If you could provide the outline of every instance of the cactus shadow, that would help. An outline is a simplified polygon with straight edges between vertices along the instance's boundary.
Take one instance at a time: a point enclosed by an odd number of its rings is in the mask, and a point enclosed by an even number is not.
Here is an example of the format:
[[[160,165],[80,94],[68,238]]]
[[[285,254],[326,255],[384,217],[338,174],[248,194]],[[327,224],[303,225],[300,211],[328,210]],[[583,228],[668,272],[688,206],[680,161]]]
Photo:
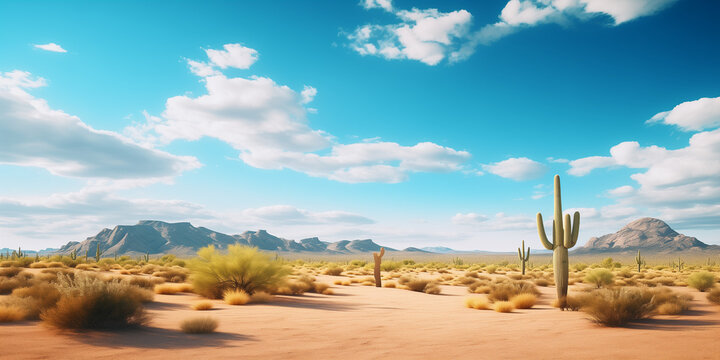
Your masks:
[[[100,331],[85,332],[78,336],[74,333],[72,334],[75,340],[94,346],[114,348],[120,348],[125,347],[155,349],[171,349],[228,346],[233,342],[254,341],[256,340],[251,336],[230,333],[218,332],[210,334],[186,334],[178,330],[173,330],[161,328],[147,327],[139,329],[107,332]]]
[[[264,305],[272,306],[296,308],[314,309],[318,310],[337,311],[346,311],[357,310],[357,307],[339,303],[332,303],[324,301],[320,301],[305,297],[281,296],[283,297],[278,297],[273,301]]]

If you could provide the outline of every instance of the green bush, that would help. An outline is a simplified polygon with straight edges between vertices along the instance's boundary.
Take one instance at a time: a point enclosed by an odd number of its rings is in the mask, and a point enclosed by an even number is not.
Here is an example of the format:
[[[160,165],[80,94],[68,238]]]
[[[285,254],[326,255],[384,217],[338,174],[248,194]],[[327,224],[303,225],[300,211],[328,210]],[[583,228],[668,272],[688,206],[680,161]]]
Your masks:
[[[590,283],[595,284],[597,288],[599,288],[605,285],[609,285],[613,283],[613,279],[614,277],[613,273],[609,270],[604,268],[600,268],[589,271],[587,275],[585,276],[584,281]]]
[[[195,292],[209,298],[220,299],[226,290],[242,290],[251,295],[258,291],[271,292],[284,282],[285,278],[291,271],[280,263],[282,262],[271,260],[268,255],[261,253],[255,248],[239,245],[229,245],[227,254],[221,254],[212,245],[198,250],[198,257],[187,262],[192,273],[190,277]]]
[[[697,272],[692,274],[688,277],[687,282],[689,286],[695,288],[700,291],[703,292],[713,287],[715,283],[716,279],[714,274],[708,272],[702,271],[704,272]]]

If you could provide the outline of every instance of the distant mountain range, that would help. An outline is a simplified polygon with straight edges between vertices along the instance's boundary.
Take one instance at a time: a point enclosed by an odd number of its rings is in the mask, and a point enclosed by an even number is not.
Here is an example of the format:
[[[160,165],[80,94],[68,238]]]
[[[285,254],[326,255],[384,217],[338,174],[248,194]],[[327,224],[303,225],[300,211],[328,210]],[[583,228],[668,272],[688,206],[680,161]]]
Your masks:
[[[696,238],[678,233],[663,221],[655,218],[641,218],[630,223],[617,232],[599,237],[593,237],[582,247],[572,252],[578,254],[635,251],[639,250],[643,251],[667,253],[684,251],[720,250],[720,245],[709,245],[700,241]]]
[[[160,254],[193,255],[198,249],[212,244],[220,249],[225,249],[228,245],[238,243],[256,247],[262,250],[282,252],[299,252],[333,254],[343,254],[364,253],[378,251],[382,247],[369,239],[328,242],[322,241],[315,237],[303,239],[298,241],[285,239],[273,235],[264,230],[248,231],[235,235],[224,234],[202,227],[196,227],[187,222],[173,223],[147,220],[134,225],[119,225],[111,229],[105,229],[81,242],[70,242],[58,249],[43,249],[40,254],[53,252],[66,254],[75,250],[79,254],[89,253],[94,256],[98,243],[105,256],[117,255]],[[689,237],[678,233],[661,220],[652,218],[643,218],[631,222],[616,233],[592,238],[584,246],[572,252],[578,254],[587,254],[635,251],[639,249],[650,252],[663,252],[716,250],[720,251],[720,246],[706,244],[693,237]],[[418,248],[410,247],[400,251],[420,253],[455,254],[511,254],[483,251],[459,251],[444,246]],[[547,253],[542,249],[536,249],[535,254]],[[385,247],[387,251],[398,251],[389,247]],[[33,251],[27,253],[35,255]]]

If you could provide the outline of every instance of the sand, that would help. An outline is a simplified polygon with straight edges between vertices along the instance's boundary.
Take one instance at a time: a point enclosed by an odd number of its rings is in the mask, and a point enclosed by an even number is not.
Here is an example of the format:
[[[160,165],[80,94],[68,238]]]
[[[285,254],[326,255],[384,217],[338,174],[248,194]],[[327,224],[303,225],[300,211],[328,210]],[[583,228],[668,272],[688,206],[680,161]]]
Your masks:
[[[704,294],[687,288],[673,288],[694,295],[691,311],[679,316],[659,316],[622,328],[610,328],[596,325],[580,312],[563,312],[549,306],[556,290],[551,287],[541,288],[540,304],[534,308],[507,313],[464,308],[465,287],[442,286],[443,295],[431,295],[398,289],[354,285],[332,287],[336,295],[278,296],[272,303],[237,306],[226,305],[220,301],[214,301],[215,309],[208,311],[194,311],[189,306],[201,298],[193,294],[159,295],[148,307],[152,320],[147,329],[110,332],[70,332],[51,329],[38,322],[24,322],[0,325],[0,358],[9,359],[333,359],[633,359],[720,359],[720,306],[709,303]],[[221,321],[217,333],[206,335],[188,335],[178,331],[181,320],[197,315],[210,315]],[[319,276],[319,280],[329,283],[342,277]]]

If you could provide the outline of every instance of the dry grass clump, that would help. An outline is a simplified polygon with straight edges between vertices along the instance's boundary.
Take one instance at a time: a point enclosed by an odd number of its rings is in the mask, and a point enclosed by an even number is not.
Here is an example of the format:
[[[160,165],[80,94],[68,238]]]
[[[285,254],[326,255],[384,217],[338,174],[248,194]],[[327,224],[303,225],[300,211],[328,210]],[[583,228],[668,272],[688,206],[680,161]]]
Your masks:
[[[83,273],[78,273],[72,277],[65,275],[58,275],[57,289],[60,293],[60,298],[56,305],[41,314],[41,318],[48,324],[59,328],[80,329],[115,328],[141,325],[147,322],[148,318],[143,308],[142,303],[152,298],[152,293],[123,281],[111,280],[105,281]]]
[[[175,268],[164,268],[163,270],[154,272],[152,275],[155,277],[163,278],[166,281],[176,283],[181,283],[187,280],[188,274],[186,270],[181,268],[173,267]]]
[[[537,302],[537,298],[534,294],[528,293],[522,293],[512,297],[510,300],[515,309],[529,309],[533,307]]]
[[[217,328],[219,323],[217,319],[210,317],[197,317],[183,320],[180,326],[181,330],[185,333],[192,334],[204,334],[213,333]]]
[[[683,306],[677,303],[663,303],[657,307],[656,312],[661,315],[676,315],[681,313],[685,310],[686,310]]]
[[[396,283],[393,281],[386,281],[388,282],[384,282],[382,286],[386,288],[396,288]]]
[[[183,292],[192,292],[193,288],[191,284],[183,283],[184,284],[168,283],[164,283],[160,284],[154,285],[154,292],[158,294],[172,295]]]
[[[24,270],[23,269],[18,267],[3,267],[5,268],[0,268],[0,277],[7,277],[9,278],[14,277]]]
[[[324,272],[325,275],[338,276],[339,276],[342,274],[343,270],[343,268],[339,267],[331,267],[327,269]]]
[[[585,282],[593,284],[598,288],[612,284],[613,284],[614,274],[610,270],[602,268],[598,268],[596,269],[590,270],[587,274],[584,279]]]
[[[542,278],[538,278],[533,281],[535,285],[543,287],[546,287],[550,285],[550,282],[546,279]]]
[[[513,303],[512,303],[508,301],[499,301],[494,303],[493,307],[496,312],[507,313],[512,312],[514,309]]]
[[[257,292],[250,296],[250,303],[266,303],[272,301],[274,297],[272,294],[265,292]]]
[[[156,284],[162,283],[162,279],[161,278],[159,282],[157,278],[151,278],[143,276],[131,276],[128,281],[132,285],[148,289],[152,289],[154,288]]]
[[[290,269],[286,267],[279,261],[271,260],[269,256],[260,252],[255,248],[239,245],[229,245],[227,254],[220,253],[212,246],[203,248],[198,251],[198,258],[194,259],[189,262],[193,287],[196,293],[209,298],[221,298],[225,290],[242,290],[249,294],[253,294],[258,291],[273,291],[285,281],[286,276],[290,273]]]
[[[466,307],[478,310],[482,310],[489,309],[489,304],[487,300],[481,297],[477,296],[470,296],[465,299],[465,305]]]
[[[193,304],[192,307],[195,310],[201,311],[205,310],[209,310],[213,308],[213,303],[209,301],[200,301]]]
[[[47,309],[51,308],[56,305],[60,298],[60,293],[54,285],[46,282],[38,282],[29,287],[18,288],[13,291],[12,295],[8,301],[12,304],[20,306],[24,311],[26,320],[36,320],[40,318],[40,314]]]
[[[245,292],[246,291],[240,290],[228,290],[223,294],[223,299],[227,304],[232,305],[243,305],[247,304],[250,300],[250,295]]]
[[[314,283],[313,286],[314,292],[317,293],[327,295],[331,295],[335,293],[330,289],[330,285],[323,283]]]
[[[707,298],[709,301],[714,303],[720,305],[720,287],[715,287],[707,294]]]
[[[9,322],[14,322],[23,320],[25,318],[26,314],[25,310],[22,307],[14,305],[0,304],[0,323]]]
[[[30,264],[29,268],[46,268],[48,267],[47,263],[41,262],[38,262]]]
[[[602,289],[586,294],[582,300],[581,310],[589,315],[598,323],[607,326],[621,326],[628,322],[645,318],[649,316],[654,309],[653,298],[653,294],[645,289],[635,288],[615,288],[613,289]]]
[[[520,281],[505,279],[497,279],[496,282],[492,283],[488,294],[488,299],[493,302],[500,301],[507,301],[520,294],[529,293],[539,297],[540,293],[535,285],[528,281],[520,280]]]
[[[698,272],[692,274],[687,278],[687,282],[689,286],[694,288],[700,291],[700,292],[704,292],[714,286],[716,280],[715,275],[709,272],[704,271]]]
[[[434,282],[430,280],[419,278],[407,275],[399,278],[398,281],[399,284],[404,286],[409,290],[419,292],[424,292],[430,294],[440,294],[441,290],[439,286]]]

